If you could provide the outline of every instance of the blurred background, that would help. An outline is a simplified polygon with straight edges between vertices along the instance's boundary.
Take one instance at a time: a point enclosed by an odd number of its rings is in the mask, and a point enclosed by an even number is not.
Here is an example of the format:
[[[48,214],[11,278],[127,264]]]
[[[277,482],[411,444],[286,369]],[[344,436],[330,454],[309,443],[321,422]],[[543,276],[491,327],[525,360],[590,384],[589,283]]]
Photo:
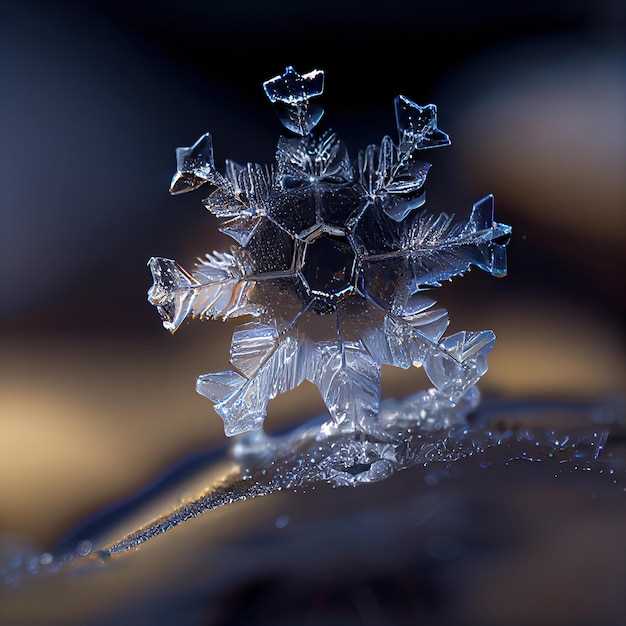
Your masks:
[[[433,152],[427,208],[463,212],[487,192],[495,193],[498,220],[513,225],[508,278],[502,282],[475,271],[435,295],[450,312],[453,330],[493,328],[499,338],[482,388],[487,396],[591,398],[615,395],[624,390],[624,345],[623,341],[626,184],[625,6],[619,0],[524,3],[482,2],[315,2],[151,2],[0,2],[1,245],[4,275],[0,308],[0,534],[17,536],[43,550],[79,519],[132,493],[179,458],[223,444],[222,425],[208,402],[193,391],[197,374],[226,367],[232,324],[187,324],[171,337],[145,299],[150,280],[145,261],[153,255],[175,258],[187,266],[198,254],[228,245],[201,204],[202,192],[171,198],[166,191],[175,168],[174,149],[211,130],[217,160],[270,161],[281,128],[262,92],[261,82],[293,63],[302,73],[318,67],[326,70],[325,124],[339,131],[352,153],[394,130],[392,97],[402,92],[418,102],[438,104],[440,127],[452,136],[453,147]],[[307,385],[270,403],[270,428],[320,413],[324,408],[314,388]],[[420,372],[394,370],[382,374],[385,396],[402,396],[425,384]]]

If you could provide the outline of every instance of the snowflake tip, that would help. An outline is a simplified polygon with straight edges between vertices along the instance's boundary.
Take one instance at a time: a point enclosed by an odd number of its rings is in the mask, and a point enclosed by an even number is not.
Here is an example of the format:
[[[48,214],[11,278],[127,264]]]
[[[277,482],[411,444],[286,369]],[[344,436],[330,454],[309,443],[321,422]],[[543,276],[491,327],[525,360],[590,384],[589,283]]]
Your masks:
[[[173,334],[191,311],[192,303],[193,285],[197,283],[190,275],[173,260],[164,258],[152,257],[148,263],[154,282],[148,292],[148,301],[157,308],[158,312],[162,319],[164,328]]]
[[[414,149],[427,149],[450,145],[451,141],[448,135],[437,127],[437,107],[433,104],[420,106],[404,95],[400,95],[395,98],[395,107],[396,121],[401,144],[408,144]]]
[[[176,149],[177,170],[172,179],[169,192],[173,195],[184,193],[195,190],[206,183],[214,181],[217,174],[214,165],[212,140],[210,133],[204,133],[191,147],[180,147]]]
[[[263,87],[266,95],[272,103],[280,102],[291,105],[295,105],[305,102],[311,98],[322,95],[324,87],[324,72],[321,70],[314,70],[301,76],[292,66],[287,66],[282,75],[276,76],[264,82]]]
[[[292,66],[288,66],[283,73],[264,82],[263,86],[266,96],[274,106],[280,120],[285,127],[296,134],[305,136],[319,123],[324,111],[322,107],[312,103],[311,99],[321,95],[324,88],[324,72],[320,70],[314,70],[301,76]]]

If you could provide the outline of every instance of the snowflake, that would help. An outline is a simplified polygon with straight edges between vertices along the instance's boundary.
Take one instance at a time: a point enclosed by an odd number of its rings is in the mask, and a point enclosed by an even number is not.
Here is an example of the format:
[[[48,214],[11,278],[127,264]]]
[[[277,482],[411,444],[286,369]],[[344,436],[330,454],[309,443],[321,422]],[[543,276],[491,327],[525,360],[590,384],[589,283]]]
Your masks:
[[[419,106],[402,94],[394,100],[399,143],[386,136],[379,145],[369,145],[353,163],[336,133],[311,134],[324,112],[316,101],[323,91],[324,72],[316,70],[302,76],[291,67],[263,85],[284,126],[298,136],[294,138],[280,138],[273,165],[241,164],[226,160],[223,174],[215,168],[211,136],[208,132],[190,147],[177,149],[177,169],[169,191],[175,195],[207,185],[212,192],[202,203],[222,222],[220,229],[237,243],[228,251],[208,254],[189,272],[170,259],[153,258],[148,262],[155,282],[149,291],[149,301],[158,308],[165,328],[174,332],[187,317],[224,320],[242,316],[255,318],[234,331],[230,355],[232,370],[200,375],[196,390],[215,404],[228,436],[262,428],[269,400],[309,380],[318,386],[331,417],[328,428],[375,432],[380,400],[380,369],[385,364],[403,368],[423,366],[434,386],[429,397],[447,407],[459,402],[487,370],[486,356],[496,341],[492,331],[461,332],[445,337],[448,316],[425,292],[475,266],[497,277],[506,275],[505,245],[512,228],[494,221],[494,199],[489,195],[475,203],[468,219],[460,220],[445,213],[434,215],[418,210],[425,202],[424,188],[430,165],[416,158],[421,151],[451,144],[448,135],[438,128],[436,105]]]

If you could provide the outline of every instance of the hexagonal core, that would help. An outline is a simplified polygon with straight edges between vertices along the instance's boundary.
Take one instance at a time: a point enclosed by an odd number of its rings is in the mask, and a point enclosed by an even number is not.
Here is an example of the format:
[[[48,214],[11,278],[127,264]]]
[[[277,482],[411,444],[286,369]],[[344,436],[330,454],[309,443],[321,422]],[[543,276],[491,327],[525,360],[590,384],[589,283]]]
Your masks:
[[[316,234],[305,244],[300,263],[300,275],[305,286],[312,295],[335,299],[354,290],[354,276],[356,261],[355,253],[350,243],[344,235],[330,234],[324,232]]]

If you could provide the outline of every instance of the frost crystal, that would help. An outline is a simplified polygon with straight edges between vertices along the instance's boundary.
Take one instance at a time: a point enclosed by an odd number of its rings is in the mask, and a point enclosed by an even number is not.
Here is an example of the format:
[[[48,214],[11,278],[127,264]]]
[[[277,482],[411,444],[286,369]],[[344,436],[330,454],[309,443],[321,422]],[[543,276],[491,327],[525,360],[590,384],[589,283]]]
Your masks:
[[[461,332],[445,337],[448,314],[424,293],[475,266],[497,277],[506,275],[506,244],[512,228],[494,221],[494,199],[490,194],[474,204],[468,219],[416,210],[425,203],[424,189],[430,166],[418,158],[420,151],[451,144],[448,135],[438,128],[436,105],[419,106],[403,95],[395,99],[398,144],[388,137],[360,152],[354,163],[337,135],[329,131],[319,135],[310,134],[324,113],[316,101],[323,92],[324,72],[317,70],[301,75],[291,67],[262,85],[285,127],[299,136],[279,139],[274,165],[226,163],[222,174],[215,168],[211,136],[208,132],[190,147],[177,149],[177,170],[169,190],[174,194],[195,190],[206,183],[210,192],[203,205],[222,221],[220,230],[235,241],[229,252],[207,254],[189,272],[170,259],[153,258],[148,262],[154,281],[147,298],[159,311],[166,329],[174,332],[187,317],[224,320],[242,315],[257,318],[235,330],[230,354],[233,370],[200,375],[196,390],[213,402],[229,436],[262,428],[269,400],[309,380],[318,386],[331,417],[327,430],[359,430],[374,434],[379,431],[380,367],[386,364],[404,368],[423,366],[434,387],[429,394],[429,409],[438,404],[446,411],[463,400],[487,369],[486,357],[496,341],[492,331]]]

